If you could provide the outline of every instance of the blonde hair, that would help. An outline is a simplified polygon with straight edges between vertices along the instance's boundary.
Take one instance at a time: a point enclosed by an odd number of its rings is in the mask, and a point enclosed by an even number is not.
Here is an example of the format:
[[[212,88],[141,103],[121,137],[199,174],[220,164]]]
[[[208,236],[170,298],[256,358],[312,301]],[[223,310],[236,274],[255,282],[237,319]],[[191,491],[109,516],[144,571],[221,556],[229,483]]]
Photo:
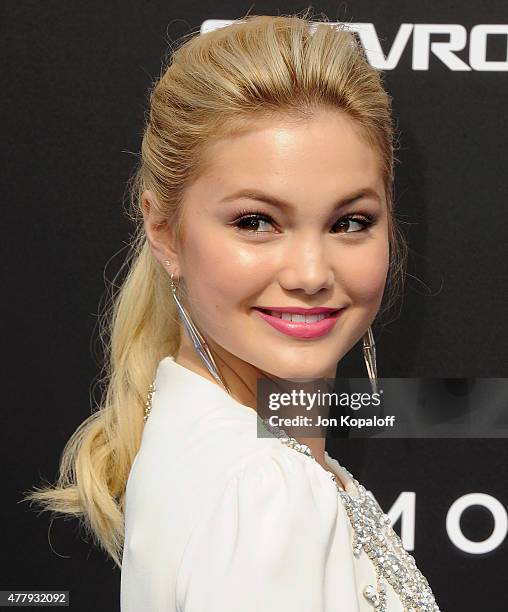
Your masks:
[[[44,510],[79,518],[96,543],[121,567],[124,532],[124,507],[125,487],[131,466],[140,445],[146,397],[160,359],[167,355],[176,355],[180,341],[180,331],[166,273],[152,256],[145,236],[140,195],[148,188],[156,194],[158,211],[169,218],[182,236],[182,201],[186,189],[204,169],[206,146],[216,139],[250,129],[255,119],[288,117],[305,120],[322,107],[346,112],[379,154],[389,210],[390,267],[386,293],[389,308],[403,283],[406,244],[393,214],[394,133],[391,115],[391,99],[384,89],[380,73],[369,64],[359,40],[347,27],[312,21],[307,9],[303,15],[275,16],[247,16],[229,25],[200,35],[192,33],[182,38],[180,46],[173,48],[150,92],[149,110],[141,146],[141,159],[130,181],[130,217],[136,226],[125,263],[126,277],[101,314],[100,338],[106,351],[103,381],[106,387],[99,407],[77,428],[63,449],[57,483],[26,492],[25,500],[39,503]]]

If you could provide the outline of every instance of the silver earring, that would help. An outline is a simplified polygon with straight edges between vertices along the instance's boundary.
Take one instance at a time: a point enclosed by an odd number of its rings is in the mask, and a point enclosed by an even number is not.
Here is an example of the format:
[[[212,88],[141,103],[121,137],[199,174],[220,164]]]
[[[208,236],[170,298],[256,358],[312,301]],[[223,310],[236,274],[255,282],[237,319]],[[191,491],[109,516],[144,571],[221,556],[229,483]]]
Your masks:
[[[363,350],[364,358],[373,393],[377,393],[377,375],[376,352],[375,343],[371,327],[369,327],[363,338]]]
[[[217,382],[223,386],[228,393],[232,393],[231,392],[220,372],[205,340],[200,332],[183,306],[177,294],[178,285],[173,273],[170,274],[171,284],[171,288],[177,311],[182,322],[192,342],[195,349],[204,362],[207,368]],[[170,267],[171,263],[168,259],[163,262]]]

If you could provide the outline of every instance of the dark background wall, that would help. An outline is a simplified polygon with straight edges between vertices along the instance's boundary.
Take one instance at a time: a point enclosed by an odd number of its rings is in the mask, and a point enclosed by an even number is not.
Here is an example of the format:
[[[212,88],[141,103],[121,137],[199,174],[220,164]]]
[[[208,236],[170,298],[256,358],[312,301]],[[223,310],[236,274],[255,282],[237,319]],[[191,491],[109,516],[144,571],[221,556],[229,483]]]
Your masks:
[[[72,610],[119,610],[119,570],[89,543],[83,542],[74,521],[50,521],[19,502],[21,492],[44,478],[54,480],[62,446],[90,411],[93,383],[98,367],[93,341],[105,275],[111,279],[119,267],[131,229],[122,211],[125,187],[139,149],[148,87],[159,74],[160,62],[170,42],[210,19],[234,19],[246,14],[279,14],[305,9],[306,2],[111,1],[99,2],[3,0],[0,4],[2,85],[3,211],[2,235],[4,368],[1,454],[3,535],[0,556],[0,589],[70,589]],[[409,275],[401,314],[376,336],[379,375],[405,377],[507,377],[508,341],[506,329],[508,212],[506,205],[507,173],[506,161],[507,39],[508,10],[505,0],[421,2],[354,0],[312,4],[332,20],[374,24],[384,54],[388,53],[402,24],[414,24],[397,64],[385,72],[401,137],[397,168],[396,205],[410,244]],[[473,492],[491,497],[472,497],[458,524],[470,542],[487,540],[496,525],[502,529],[508,501],[505,472],[508,450],[505,439],[427,440],[330,440],[329,451],[372,491],[387,511],[402,492],[414,501],[414,557],[431,584],[442,610],[456,611],[505,608],[506,540],[481,555],[455,545],[445,524],[451,504]],[[459,36],[465,33],[463,49],[455,51],[455,69],[431,51],[427,70],[415,69],[427,49],[421,24],[452,24]],[[468,69],[481,53],[481,44],[470,57],[470,33],[476,24],[503,24],[505,33],[488,35],[485,59],[491,70]],[[365,376],[358,346],[341,363],[342,372]],[[450,34],[431,34],[429,43],[448,41]],[[490,511],[477,502],[488,500]]]

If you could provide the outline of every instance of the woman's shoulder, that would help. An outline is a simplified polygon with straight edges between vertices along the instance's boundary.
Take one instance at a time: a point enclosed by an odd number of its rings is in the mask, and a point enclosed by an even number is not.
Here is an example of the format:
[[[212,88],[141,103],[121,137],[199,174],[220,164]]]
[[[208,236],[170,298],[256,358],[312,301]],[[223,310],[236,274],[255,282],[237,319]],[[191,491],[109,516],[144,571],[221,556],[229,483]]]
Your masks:
[[[184,539],[184,533],[189,533],[207,517],[213,522],[214,507],[220,514],[220,508],[244,508],[254,512],[253,516],[264,508],[264,517],[277,522],[290,510],[295,514],[295,522],[304,522],[309,513],[319,515],[322,525],[332,527],[336,518],[338,499],[336,487],[329,473],[313,458],[284,445],[275,436],[258,437],[255,421],[238,423],[234,426],[229,422],[220,427],[203,424],[192,431],[182,432],[183,440],[178,440],[171,434],[168,440],[164,440],[164,429],[158,428],[148,422],[143,442],[128,479],[126,495],[126,514],[130,526],[153,534],[154,540],[158,539],[156,526],[164,525],[161,529],[178,531],[178,537]]]
[[[323,582],[331,548],[335,546],[350,554],[350,532],[345,514],[341,508],[335,486],[325,470],[312,458],[279,444],[250,457],[229,476],[210,504],[204,509],[194,525],[179,567],[175,598],[186,605],[185,610],[280,610],[285,609],[312,610],[323,609]]]
[[[135,598],[149,576],[151,597],[170,596],[186,610],[283,609],[283,604],[298,582],[306,609],[321,609],[317,604],[322,596],[322,573],[331,544],[339,533],[344,532],[342,550],[349,546],[350,533],[346,524],[347,519],[340,507],[335,486],[325,470],[313,459],[283,445],[276,438],[245,438],[243,447],[232,446],[229,438],[222,436],[187,451],[186,460],[174,459],[181,469],[167,473],[160,469],[145,473],[146,463],[137,464],[144,469],[136,471],[127,493],[126,516],[124,599]],[[337,520],[342,528],[336,531]]]
[[[259,530],[266,533],[265,528],[272,528],[279,531],[283,525],[287,530],[286,534],[281,533],[282,538],[294,536],[300,529],[309,528],[314,517],[317,523],[312,528],[317,539],[320,531],[327,537],[334,527],[337,518],[338,498],[336,487],[328,472],[311,457],[284,445],[277,440],[272,440],[273,444],[246,458],[225,480],[222,493],[216,497],[216,505],[210,514],[210,520],[215,521],[214,514],[223,512],[234,501],[231,507],[237,518],[250,516],[254,521],[251,526],[254,531]]]
[[[125,511],[127,531],[141,533],[146,546],[157,546],[166,535],[171,541],[175,551],[186,543],[186,539],[198,524],[215,520],[215,513],[221,513],[229,508],[239,508],[253,512],[252,517],[264,509],[263,517],[278,522],[291,510],[302,527],[309,513],[317,513],[331,528],[336,517],[337,507],[337,492],[329,473],[311,457],[285,446],[275,437],[257,437],[250,427],[220,428],[210,433],[210,428],[187,432],[186,439],[173,446],[170,442],[163,444],[160,430],[148,431],[134,462],[127,482]]]
[[[140,449],[132,467],[127,486],[128,495],[140,498],[149,494],[154,502],[169,505],[168,512],[175,512],[180,505],[185,509],[185,516],[190,520],[193,505],[201,515],[203,505],[209,506],[227,487],[236,487],[238,495],[258,494],[263,491],[274,491],[279,489],[278,500],[282,491],[301,496],[302,499],[318,500],[322,508],[327,491],[330,499],[336,500],[337,492],[329,473],[313,458],[284,445],[275,437],[267,434],[266,430],[254,419],[237,418],[223,413],[212,413],[193,429],[180,431],[179,435],[157,426],[155,420],[147,425]]]

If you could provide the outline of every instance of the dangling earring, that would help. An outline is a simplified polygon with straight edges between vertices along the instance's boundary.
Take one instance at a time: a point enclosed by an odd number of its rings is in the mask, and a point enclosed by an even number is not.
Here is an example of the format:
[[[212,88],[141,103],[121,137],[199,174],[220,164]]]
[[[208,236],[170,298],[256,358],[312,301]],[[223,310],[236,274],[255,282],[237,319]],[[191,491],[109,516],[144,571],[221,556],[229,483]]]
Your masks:
[[[223,386],[227,392],[231,394],[231,392],[220,372],[205,340],[191,319],[189,315],[178,298],[177,292],[178,286],[172,271],[170,275],[171,283],[171,288],[177,311],[182,322],[192,342],[194,347],[204,362],[207,368],[217,382]],[[170,267],[171,263],[168,259],[163,262]]]
[[[377,393],[377,375],[376,352],[375,343],[371,327],[369,327],[363,338],[363,352],[368,374],[370,381],[373,393]]]

